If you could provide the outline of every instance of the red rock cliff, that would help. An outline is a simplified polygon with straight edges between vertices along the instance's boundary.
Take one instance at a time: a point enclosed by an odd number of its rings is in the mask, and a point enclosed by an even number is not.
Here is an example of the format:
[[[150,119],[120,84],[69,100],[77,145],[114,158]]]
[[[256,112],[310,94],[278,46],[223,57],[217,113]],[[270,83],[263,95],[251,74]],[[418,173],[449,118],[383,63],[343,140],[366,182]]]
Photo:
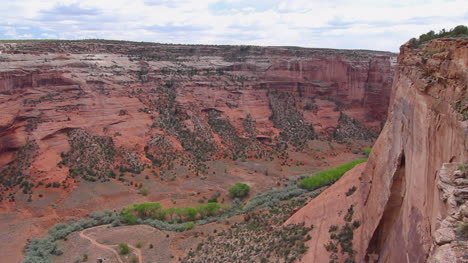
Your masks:
[[[454,242],[457,238],[453,231],[456,226],[466,224],[466,194],[466,171],[454,172],[460,164],[466,164],[468,160],[467,84],[468,80],[468,40],[438,39],[430,42],[419,48],[412,48],[408,45],[402,45],[392,91],[388,120],[374,147],[368,162],[357,167],[349,172],[338,182],[295,214],[287,223],[304,222],[316,225],[311,232],[312,239],[309,243],[309,250],[301,262],[344,262],[347,257],[359,262],[460,262],[467,245],[463,240]],[[351,238],[355,255],[337,253],[333,253],[333,247],[324,247],[331,241],[332,225],[340,227],[347,224],[343,218],[352,204],[354,208],[354,220],[360,222],[360,227],[356,228]],[[351,186],[356,186],[358,190],[350,196],[344,195]],[[459,198],[453,202],[454,196]],[[459,175],[452,178],[451,174]]]
[[[378,131],[387,111],[395,54],[387,52],[269,47],[230,47],[142,44],[126,42],[71,42],[6,43],[2,45],[0,81],[0,169],[13,160],[15,151],[34,139],[38,145],[39,152],[32,165],[61,181],[67,172],[56,166],[60,159],[60,153],[69,151],[68,133],[71,129],[82,128],[89,134],[112,137],[116,146],[136,153],[141,162],[149,162],[143,152],[150,152],[155,158],[189,149],[202,160],[234,147],[232,155],[260,156],[280,140],[280,132],[287,135],[286,140],[296,146],[302,145],[304,140],[320,137],[333,137],[343,116],[348,116],[375,132],[365,131],[355,139],[367,139]],[[353,134],[340,132],[339,139],[354,139]],[[187,137],[187,130],[190,136],[198,138],[196,146]],[[200,149],[208,149],[209,153],[194,153]]]

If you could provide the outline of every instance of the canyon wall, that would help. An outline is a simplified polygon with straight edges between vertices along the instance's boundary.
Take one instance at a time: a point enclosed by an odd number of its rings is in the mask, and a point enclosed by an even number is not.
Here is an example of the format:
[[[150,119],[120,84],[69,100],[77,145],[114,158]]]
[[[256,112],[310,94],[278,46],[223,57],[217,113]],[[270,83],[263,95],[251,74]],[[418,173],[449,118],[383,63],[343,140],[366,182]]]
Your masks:
[[[168,165],[181,155],[190,152],[186,157],[189,162],[194,159],[198,162],[223,156],[235,158],[263,158],[274,148],[284,142],[301,149],[309,139],[339,137],[340,141],[359,139],[372,140],[386,118],[395,54],[386,52],[275,47],[227,46],[193,46],[105,41],[40,42],[4,43],[0,46],[0,107],[2,114],[0,122],[0,170],[8,166],[2,177],[16,177],[36,181],[42,179],[61,181],[66,179],[70,168],[82,167],[78,163],[58,165],[73,144],[68,133],[74,129],[84,129],[87,135],[111,137],[113,148],[131,152],[136,166],[153,163],[163,166]],[[15,163],[19,151],[31,140],[37,145],[35,157],[18,168]],[[359,135],[337,131],[339,127],[356,125]],[[117,161],[112,160],[105,167],[113,167]],[[356,122],[342,122],[347,117]]]
[[[468,75],[468,41],[461,39],[436,39],[417,48],[406,44],[401,47],[392,92],[387,123],[374,146],[368,162],[357,167],[349,172],[338,182],[291,217],[287,223],[305,222],[317,226],[310,232],[309,250],[301,262],[343,262],[348,259],[358,262],[462,262],[467,246],[465,233],[455,233],[455,228],[466,226],[467,219],[466,214],[466,168],[468,148],[467,140],[468,130],[468,95],[467,91]],[[346,229],[352,231],[340,236],[337,243],[333,225],[338,226],[338,232],[350,225],[343,217],[350,214],[350,209],[355,212],[350,215],[357,223]],[[347,243],[342,240],[352,241],[353,253],[338,253]],[[353,195],[348,195],[351,186],[358,187]],[[332,244],[340,244],[335,249]]]
[[[311,169],[320,169],[355,158],[362,148],[373,143],[386,117],[396,53],[360,50],[309,49],[289,47],[164,45],[160,44],[93,40],[89,41],[29,41],[0,43],[0,234],[5,244],[0,250],[5,261],[20,262],[26,241],[34,237],[43,237],[53,224],[85,216],[91,212],[114,209],[145,201],[160,202],[167,207],[178,205],[195,206],[214,195],[229,202],[228,186],[240,181],[250,183],[252,195],[287,183],[289,179]],[[150,192],[146,197],[139,193],[142,187]]]

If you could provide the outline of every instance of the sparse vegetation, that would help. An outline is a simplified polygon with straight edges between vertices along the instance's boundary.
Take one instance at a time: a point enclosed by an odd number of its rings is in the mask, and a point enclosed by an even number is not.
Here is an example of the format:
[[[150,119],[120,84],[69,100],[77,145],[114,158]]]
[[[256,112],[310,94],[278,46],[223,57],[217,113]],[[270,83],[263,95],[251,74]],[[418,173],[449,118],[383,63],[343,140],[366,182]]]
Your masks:
[[[147,196],[149,192],[148,188],[144,187],[146,188],[143,188],[139,190],[139,194],[144,195],[142,196]]]
[[[0,171],[0,202],[2,199],[1,192],[3,186],[10,188],[19,185],[23,190],[23,194],[32,194],[32,188],[33,184],[28,181],[29,175],[26,171],[31,165],[33,160],[36,155],[39,148],[37,143],[33,139],[32,141],[28,141],[16,152],[14,160],[6,165],[5,168]]]
[[[277,128],[281,130],[280,134],[281,138],[284,142],[290,143],[298,150],[302,150],[305,146],[307,141],[316,138],[315,132],[312,125],[308,125],[304,120],[302,113],[297,110],[295,98],[291,94],[284,92],[279,92],[275,90],[268,93],[269,103],[272,114],[271,119]]]
[[[233,224],[229,230],[215,233],[207,238],[199,244],[195,250],[188,253],[188,255],[180,261],[186,263],[211,262],[259,262],[293,262],[300,257],[308,250],[304,243],[312,237],[306,235],[313,227],[307,227],[302,224],[283,226],[272,228],[271,225],[281,225],[289,216],[294,209],[303,205],[305,201],[304,199],[295,199],[265,210],[246,214],[244,217],[244,222]]]
[[[338,126],[333,134],[333,138],[339,142],[344,143],[348,139],[368,140],[373,139],[377,137],[377,132],[364,125],[358,121],[341,112],[338,122]]]
[[[338,263],[337,258],[338,248],[341,247],[341,254],[347,254],[346,262],[355,262],[354,256],[355,252],[353,249],[353,244],[354,230],[360,227],[360,221],[352,221],[354,213],[354,205],[351,205],[348,209],[347,213],[344,217],[345,224],[341,227],[334,225],[330,226],[329,232],[330,234],[330,241],[326,244],[324,244],[325,248],[328,252],[331,252],[330,257],[330,263]]]
[[[275,224],[280,224],[290,216],[290,209],[304,205],[307,199],[317,196],[321,189],[311,192],[298,186],[297,180],[293,179],[284,187],[270,190],[253,197],[247,205],[241,206],[238,198],[234,199],[231,207],[222,207],[216,203],[212,203],[202,204],[196,207],[176,208],[168,208],[164,209],[159,203],[143,203],[134,205],[123,209],[121,213],[115,214],[109,211],[90,214],[90,219],[69,223],[71,224],[60,223],[49,230],[49,235],[42,239],[32,239],[24,250],[26,257],[24,263],[48,263],[50,256],[60,254],[61,250],[57,246],[57,241],[65,238],[69,233],[99,225],[110,224],[113,226],[118,226],[122,224],[146,224],[161,230],[181,232],[191,229],[197,225],[201,225],[217,221],[222,221],[232,216],[236,215],[247,214],[257,209],[269,209],[271,213],[282,215],[281,217],[275,217]],[[301,253],[305,252],[306,248],[300,244],[296,253]],[[342,172],[344,168],[349,168],[349,163],[335,168]],[[358,160],[350,163],[358,163],[366,160]],[[290,258],[298,258],[300,254],[298,254]],[[354,227],[358,226],[353,222]],[[292,254],[291,250],[288,255]]]
[[[127,245],[129,244],[124,243],[120,243],[119,246],[119,254],[121,255],[125,255],[129,254],[130,250],[129,246]]]
[[[137,248],[141,248],[143,246],[143,242],[139,241],[135,243],[135,247]]]
[[[68,133],[70,146],[70,151],[66,153],[61,153],[62,160],[59,164],[70,166],[70,177],[74,178],[81,177],[86,180],[91,181],[99,180],[104,181],[111,175],[111,167],[116,151],[111,137],[103,136],[92,136],[82,129],[74,129]]]
[[[236,132],[236,130],[229,120],[229,119],[222,117],[220,112],[211,109],[208,113],[208,122],[214,132],[218,134],[223,140],[224,144],[228,145],[233,159],[235,160],[239,158],[246,157],[245,149],[249,147],[246,139],[239,136]]]

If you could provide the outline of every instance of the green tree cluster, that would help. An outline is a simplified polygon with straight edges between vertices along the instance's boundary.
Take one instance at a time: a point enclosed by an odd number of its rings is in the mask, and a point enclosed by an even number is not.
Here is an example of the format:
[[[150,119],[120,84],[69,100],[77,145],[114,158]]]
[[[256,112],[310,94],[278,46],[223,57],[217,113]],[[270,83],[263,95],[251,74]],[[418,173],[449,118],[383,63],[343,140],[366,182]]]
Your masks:
[[[423,43],[431,40],[436,38],[447,37],[468,37],[468,27],[464,25],[459,25],[454,28],[447,31],[447,30],[443,29],[438,32],[440,33],[436,33],[432,30],[424,34],[420,35],[418,39],[414,38],[410,39],[410,44],[415,47],[418,46]]]
[[[147,219],[170,220],[175,220],[180,222],[187,221],[193,221],[197,219],[202,219],[206,217],[218,215],[223,207],[217,203],[212,203],[202,204],[195,207],[174,208],[170,208],[164,209],[160,203],[150,202],[146,202],[137,204],[124,208],[120,215],[123,221],[129,224],[136,224],[138,221],[138,219]]]

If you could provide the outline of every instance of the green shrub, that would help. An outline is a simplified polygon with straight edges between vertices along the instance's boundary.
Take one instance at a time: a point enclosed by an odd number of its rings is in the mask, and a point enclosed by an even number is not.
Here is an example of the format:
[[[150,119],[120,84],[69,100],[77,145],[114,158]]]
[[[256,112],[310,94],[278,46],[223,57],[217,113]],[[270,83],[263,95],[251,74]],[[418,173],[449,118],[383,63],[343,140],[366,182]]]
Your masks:
[[[185,225],[185,230],[187,231],[193,229],[195,227],[195,223],[193,222],[186,222]]]
[[[135,215],[127,211],[123,211],[121,214],[121,217],[124,222],[131,225],[136,224],[138,219]]]
[[[250,191],[250,187],[246,184],[241,183],[237,183],[233,186],[229,187],[228,192],[229,190],[230,195],[234,198],[238,197],[239,198],[245,197],[249,192]]]
[[[367,161],[367,159],[360,159],[362,160],[357,160],[338,166],[338,167],[322,171],[315,175],[300,180],[299,185],[302,188],[309,190],[313,190],[328,184],[330,184],[336,181],[344,174],[358,164],[362,163]]]
[[[127,255],[130,251],[129,246],[125,243],[120,243],[119,246],[119,254],[123,255]]]
[[[190,220],[192,221],[196,219],[198,213],[196,209],[192,207],[187,207],[183,209],[183,213],[185,217],[186,217]]]
[[[139,190],[139,194],[144,195],[142,196],[147,196],[149,192],[149,190],[145,187],[146,188],[141,188],[143,189]]]
[[[135,243],[135,247],[140,248],[142,247],[143,243],[144,242],[139,241]]]
[[[206,212],[208,216],[215,216],[219,211],[221,207],[218,203],[207,203],[205,206],[204,204]]]

